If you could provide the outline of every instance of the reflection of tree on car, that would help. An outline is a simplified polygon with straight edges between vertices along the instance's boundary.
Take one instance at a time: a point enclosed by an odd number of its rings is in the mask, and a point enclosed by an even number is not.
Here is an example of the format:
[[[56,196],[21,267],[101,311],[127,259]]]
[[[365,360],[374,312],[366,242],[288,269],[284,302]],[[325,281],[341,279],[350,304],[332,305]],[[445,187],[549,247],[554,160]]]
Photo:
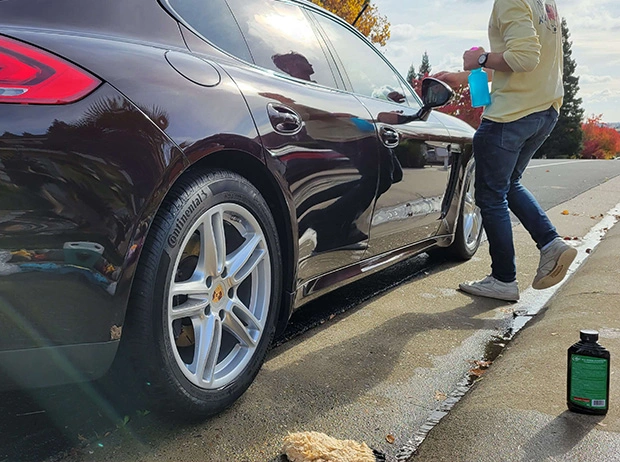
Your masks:
[[[419,140],[411,139],[403,139],[395,149],[395,154],[404,168],[422,168],[426,165],[428,150],[426,144]]]

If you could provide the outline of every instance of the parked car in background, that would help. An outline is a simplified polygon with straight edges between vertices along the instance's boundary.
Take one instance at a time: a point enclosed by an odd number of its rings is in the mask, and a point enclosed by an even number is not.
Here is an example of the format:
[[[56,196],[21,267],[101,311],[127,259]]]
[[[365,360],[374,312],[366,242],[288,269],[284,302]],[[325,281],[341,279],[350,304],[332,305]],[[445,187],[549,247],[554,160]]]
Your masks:
[[[37,387],[95,379],[105,374],[120,350],[132,359],[137,379],[159,409],[180,411],[182,415],[207,416],[225,409],[247,389],[258,372],[274,335],[283,330],[293,311],[316,297],[430,248],[445,247],[459,258],[470,259],[480,243],[481,221],[473,196],[472,128],[456,119],[430,110],[447,102],[451,92],[440,81],[425,80],[423,102],[376,48],[347,23],[309,2],[293,0],[80,0],[4,0],[0,6],[0,388]],[[440,152],[447,161],[429,165],[419,155]]]

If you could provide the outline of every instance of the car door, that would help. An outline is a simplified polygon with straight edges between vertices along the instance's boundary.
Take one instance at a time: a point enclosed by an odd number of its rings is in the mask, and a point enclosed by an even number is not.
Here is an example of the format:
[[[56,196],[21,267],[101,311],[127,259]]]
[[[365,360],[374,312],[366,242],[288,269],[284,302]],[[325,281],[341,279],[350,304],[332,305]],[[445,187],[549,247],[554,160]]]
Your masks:
[[[439,119],[431,113],[428,119],[413,122],[400,126],[390,126],[379,124],[379,134],[394,129],[400,137],[398,146],[383,150],[378,195],[373,212],[370,244],[366,256],[373,256],[429,239],[436,234],[440,224],[441,212],[451,167],[451,138],[449,132]],[[347,86],[367,108],[374,120],[378,119],[381,112],[402,111],[406,105],[414,112],[421,107],[419,100],[410,88],[376,49],[352,29],[348,30],[329,16],[314,10],[312,15],[325,35]]]
[[[297,285],[301,286],[311,278],[360,261],[367,247],[378,176],[378,144],[375,128],[365,107],[351,94],[338,88],[344,85],[334,71],[334,65],[314,27],[297,4],[272,0],[257,0],[250,2],[242,0],[215,0],[207,8],[199,1],[205,15],[191,14],[187,0],[170,0],[171,4],[194,31],[219,47],[256,66],[250,66],[237,60],[221,60],[220,64],[236,83],[246,100],[267,153],[266,161],[287,195],[295,210],[294,231],[299,247]],[[216,24],[210,25],[213,15],[208,14],[216,4],[220,4],[219,20],[226,14],[235,20],[225,28],[226,37],[210,34],[222,28]],[[200,46],[189,40],[190,49],[200,54]],[[232,33],[235,27],[240,37]]]

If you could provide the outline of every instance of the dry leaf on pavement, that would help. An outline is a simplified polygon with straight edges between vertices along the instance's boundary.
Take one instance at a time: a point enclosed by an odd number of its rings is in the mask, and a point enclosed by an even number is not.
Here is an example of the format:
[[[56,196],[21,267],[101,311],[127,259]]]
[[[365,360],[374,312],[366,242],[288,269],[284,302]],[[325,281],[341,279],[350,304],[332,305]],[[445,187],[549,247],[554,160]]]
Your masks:
[[[479,360],[481,361],[476,361],[475,364],[479,367],[485,369],[483,368],[488,368],[492,363],[492,361],[487,361]]]
[[[395,437],[393,436],[394,435],[388,434],[385,439],[389,444],[393,444],[395,441]]]

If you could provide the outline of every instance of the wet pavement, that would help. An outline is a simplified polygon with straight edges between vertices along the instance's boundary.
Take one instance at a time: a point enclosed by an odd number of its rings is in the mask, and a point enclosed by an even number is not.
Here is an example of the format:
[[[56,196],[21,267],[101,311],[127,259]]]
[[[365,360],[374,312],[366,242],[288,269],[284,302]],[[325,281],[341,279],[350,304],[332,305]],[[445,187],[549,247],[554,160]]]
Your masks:
[[[151,416],[136,396],[129,395],[120,385],[121,381],[112,375],[95,382],[55,387],[47,389],[0,393],[0,415],[4,416],[0,421],[0,462],[20,461],[24,462],[53,461],[76,455],[89,443],[100,449],[103,441],[114,432],[124,432],[129,423],[139,420],[142,425],[166,425],[155,416]],[[314,302],[295,314],[283,335],[274,344],[272,355],[277,355],[278,348],[306,332],[333,320],[342,314],[356,310],[365,302],[408,280],[412,280],[445,261],[441,256],[430,257],[424,253],[361,281],[345,287]]]

